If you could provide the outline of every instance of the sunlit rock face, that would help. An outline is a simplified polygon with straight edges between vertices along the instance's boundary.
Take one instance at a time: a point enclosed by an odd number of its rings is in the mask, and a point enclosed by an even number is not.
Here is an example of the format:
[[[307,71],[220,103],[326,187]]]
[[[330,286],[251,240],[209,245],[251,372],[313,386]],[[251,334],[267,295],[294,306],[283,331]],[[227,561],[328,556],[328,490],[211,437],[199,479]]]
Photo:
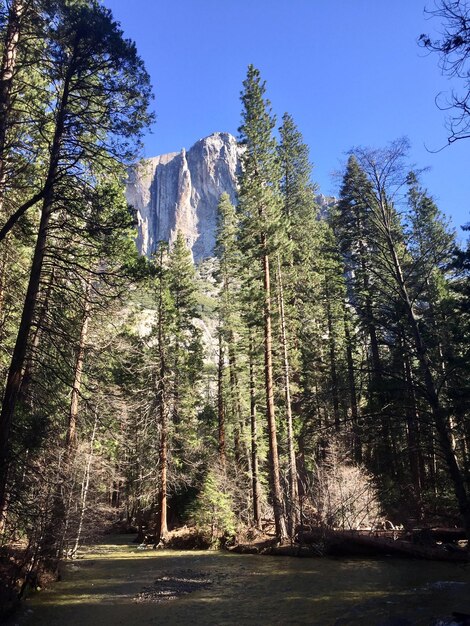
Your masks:
[[[140,252],[148,256],[153,253],[158,242],[162,240],[173,242],[179,229],[185,238],[196,262],[212,256],[214,252],[218,202],[221,194],[226,191],[235,203],[237,178],[240,167],[240,150],[234,137],[227,133],[217,132],[199,141],[188,150],[167,154],[144,160],[130,172],[127,188],[127,200],[137,210],[138,226],[137,246]]]

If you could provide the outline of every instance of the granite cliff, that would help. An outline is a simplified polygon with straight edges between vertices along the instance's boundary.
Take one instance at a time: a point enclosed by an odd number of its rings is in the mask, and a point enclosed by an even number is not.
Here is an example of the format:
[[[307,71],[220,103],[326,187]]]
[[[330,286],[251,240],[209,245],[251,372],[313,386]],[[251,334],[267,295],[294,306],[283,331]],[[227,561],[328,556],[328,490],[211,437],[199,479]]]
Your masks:
[[[235,202],[237,178],[240,166],[240,150],[234,137],[230,134],[217,132],[195,143],[190,149],[146,159],[140,163],[130,172],[127,187],[127,196],[129,203],[137,210],[138,224],[137,246],[142,254],[149,255],[154,251],[158,240],[174,241],[178,229],[182,232],[192,252],[196,262],[212,256],[214,251],[217,216],[217,207],[221,193],[227,192]]]

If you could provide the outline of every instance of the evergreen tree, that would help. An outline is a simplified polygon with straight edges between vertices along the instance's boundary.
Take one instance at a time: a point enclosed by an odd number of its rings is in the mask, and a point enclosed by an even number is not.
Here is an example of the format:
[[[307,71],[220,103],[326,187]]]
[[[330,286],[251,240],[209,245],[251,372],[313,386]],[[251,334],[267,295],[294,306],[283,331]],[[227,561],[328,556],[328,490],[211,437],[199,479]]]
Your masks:
[[[250,64],[241,97],[243,105],[242,124],[239,129],[240,141],[244,148],[242,159],[243,163],[243,171],[240,177],[239,204],[244,250],[250,262],[260,263],[260,271],[256,276],[263,299],[264,350],[265,366],[265,388],[269,443],[271,490],[271,495],[277,536],[281,541],[287,537],[282,505],[277,429],[274,398],[273,361],[271,258],[281,246],[281,202],[279,186],[280,180],[276,142],[273,136],[275,121],[271,114],[269,101],[264,99],[265,85],[262,81],[258,70]]]
[[[280,330],[284,379],[289,467],[289,492],[288,496],[289,532],[293,535],[298,519],[298,482],[294,436],[292,389],[299,385],[299,354],[303,353],[298,337],[301,324],[301,318],[305,312],[305,303],[311,299],[307,285],[311,282],[312,265],[318,240],[317,211],[314,194],[315,188],[310,179],[312,170],[308,149],[291,116],[286,113],[283,117],[280,133],[280,143],[278,149],[281,172],[282,212],[289,243],[278,250],[276,274],[279,306]]]
[[[93,3],[91,6],[60,4],[48,44],[49,61],[47,68],[50,84],[56,86],[54,105],[50,107],[52,128],[51,145],[47,162],[40,220],[25,299],[4,393],[0,425],[0,510],[5,506],[8,471],[10,463],[10,431],[18,399],[31,328],[37,306],[51,229],[66,201],[76,201],[77,193],[86,198],[95,188],[101,170],[116,171],[116,160],[132,158],[135,139],[139,138],[142,128],[149,120],[147,109],[150,95],[148,77],[132,43],[124,39],[122,33],[107,10]],[[86,202],[79,205],[86,209]]]
[[[367,400],[368,430],[363,433],[364,439],[371,443],[367,447],[375,471],[383,475],[388,472],[391,467],[389,460],[391,456],[392,437],[390,416],[391,400],[386,373],[386,365],[383,346],[385,342],[382,316],[387,308],[384,304],[383,293],[390,293],[390,286],[385,284],[382,263],[383,244],[374,219],[374,196],[371,182],[353,153],[349,158],[343,179],[336,214],[333,220],[333,226],[343,260],[349,305],[357,316],[362,335],[365,339],[369,353],[367,361]]]
[[[197,396],[192,392],[199,378],[202,366],[202,348],[199,330],[194,323],[194,319],[198,317],[196,293],[195,270],[191,255],[182,233],[178,231],[174,247],[170,252],[168,264],[169,283],[168,287],[174,303],[175,313],[173,345],[173,368],[174,372],[173,395],[173,419],[176,424],[180,423],[187,414],[193,412],[196,405]]]
[[[227,400],[224,404],[225,410],[225,415],[230,415],[235,437],[235,455],[238,463],[242,465],[242,448],[244,448],[245,440],[244,432],[245,428],[243,416],[240,383],[239,356],[240,307],[237,296],[240,284],[238,274],[241,266],[240,257],[240,252],[237,239],[238,231],[238,218],[234,207],[231,203],[228,194],[222,194],[219,203],[219,215],[216,239],[216,255],[219,261],[218,279],[221,284],[219,312],[221,340],[227,351],[229,375],[229,391]]]
[[[164,542],[168,533],[167,512],[168,480],[168,448],[170,407],[168,383],[169,340],[172,330],[172,323],[174,316],[174,302],[169,291],[168,260],[168,250],[166,245],[161,242],[155,254],[156,278],[156,303],[157,307],[156,314],[158,361],[156,366],[155,379],[156,401],[160,432],[159,457],[160,474],[159,487],[157,533],[160,542]]]
[[[465,476],[452,435],[452,420],[440,383],[440,374],[436,369],[431,347],[425,328],[417,310],[416,294],[414,294],[415,283],[408,268],[410,261],[410,250],[404,238],[404,224],[394,202],[406,178],[404,161],[408,145],[406,140],[398,140],[383,150],[356,149],[355,154],[368,182],[367,195],[370,199],[371,229],[368,240],[369,246],[374,245],[374,272],[381,277],[381,291],[385,299],[384,322],[389,333],[392,328],[397,337],[403,325],[415,359],[419,366],[418,372],[422,386],[415,385],[416,389],[422,396],[432,417],[441,449],[466,531],[470,536],[470,509]]]
[[[309,147],[304,143],[302,135],[296,126],[293,119],[289,114],[285,113],[282,119],[282,124],[279,129],[280,136],[279,155],[281,174],[282,212],[285,217],[291,246],[292,262],[299,272],[301,267],[310,264],[314,254],[314,243],[312,239],[318,229],[318,208],[315,201],[316,186],[311,182],[312,168],[309,158]],[[302,282],[299,277],[298,284]]]
[[[218,216],[215,253],[219,261],[218,278],[220,285],[220,292],[218,340],[219,350],[218,373],[218,422],[219,454],[222,466],[226,464],[226,442],[225,431],[226,403],[224,393],[225,345],[234,343],[234,334],[236,323],[237,308],[235,292],[236,286],[236,273],[239,266],[238,249],[236,240],[238,223],[235,210],[227,193],[223,193],[220,197],[218,208]],[[228,349],[233,351],[233,346]]]
[[[157,534],[160,542],[164,542],[168,533],[167,511],[168,505],[168,474],[171,455],[180,454],[179,462],[184,462],[184,450],[194,443],[188,435],[195,428],[191,424],[194,419],[199,397],[196,391],[196,387],[201,375],[202,363],[202,348],[199,329],[195,325],[194,321],[197,316],[196,307],[196,295],[195,272],[191,257],[182,235],[179,231],[173,248],[170,252],[165,242],[160,244],[155,255],[155,297],[156,303],[155,336],[158,359],[154,367],[155,387],[155,401],[159,427],[159,484]]]

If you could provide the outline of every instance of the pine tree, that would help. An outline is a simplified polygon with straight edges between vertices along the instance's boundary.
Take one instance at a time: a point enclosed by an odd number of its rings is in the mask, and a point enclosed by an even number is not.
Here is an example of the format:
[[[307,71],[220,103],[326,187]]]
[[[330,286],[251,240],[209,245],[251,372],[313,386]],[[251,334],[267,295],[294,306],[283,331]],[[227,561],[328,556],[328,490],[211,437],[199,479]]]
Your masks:
[[[315,252],[312,239],[318,229],[318,208],[315,201],[316,186],[311,182],[312,168],[309,158],[309,147],[304,143],[302,135],[296,126],[293,119],[289,114],[285,113],[282,119],[282,124],[279,129],[280,137],[280,143],[278,148],[281,172],[282,211],[287,220],[288,235],[291,242],[291,253],[293,265],[299,270],[311,261]],[[302,283],[299,277],[297,282]]]
[[[299,381],[298,353],[302,350],[299,344],[300,317],[304,308],[302,304],[308,300],[306,285],[311,277],[312,261],[315,256],[315,244],[318,232],[317,221],[317,209],[314,196],[315,188],[311,181],[312,167],[309,160],[309,151],[291,116],[285,113],[280,128],[280,143],[278,149],[281,173],[282,213],[289,242],[278,251],[276,272],[279,308],[280,330],[283,358],[284,388],[287,429],[287,441],[289,461],[289,493],[288,497],[289,527],[290,534],[294,533],[298,518],[298,482],[294,436],[292,388],[294,380]]]
[[[179,230],[173,248],[170,252],[168,265],[169,281],[168,287],[174,303],[175,313],[173,348],[173,366],[174,372],[173,395],[173,420],[177,424],[182,421],[186,411],[192,412],[196,398],[191,392],[199,376],[201,368],[202,352],[200,333],[193,321],[197,316],[197,309],[195,271],[190,252],[182,234]]]
[[[260,263],[260,271],[257,278],[263,300],[264,349],[265,369],[265,388],[269,443],[271,495],[277,536],[281,540],[286,539],[286,529],[282,505],[277,430],[274,399],[273,361],[271,260],[280,246],[281,224],[281,202],[279,186],[280,178],[276,142],[273,136],[275,121],[271,114],[269,101],[264,99],[265,85],[261,79],[259,71],[250,64],[241,97],[243,105],[242,124],[239,129],[241,143],[244,148],[242,160],[243,164],[243,171],[240,177],[239,206],[244,250],[250,262]]]
[[[238,218],[234,207],[231,203],[227,193],[221,195],[218,207],[219,213],[216,241],[216,255],[219,261],[218,279],[221,285],[219,312],[221,340],[226,348],[228,358],[229,380],[228,402],[225,403],[225,413],[231,415],[235,436],[235,456],[238,464],[243,464],[242,450],[245,446],[244,423],[242,407],[239,365],[239,353],[240,307],[237,298],[240,282],[238,275],[240,268],[240,252],[237,239],[238,231]],[[245,460],[248,455],[244,454]]]
[[[366,438],[374,442],[368,448],[372,455],[372,461],[375,471],[382,474],[389,471],[392,440],[390,414],[391,401],[385,369],[386,365],[381,345],[384,343],[381,316],[384,310],[382,292],[390,291],[390,287],[384,284],[383,270],[378,268],[382,261],[382,252],[383,246],[380,235],[377,231],[373,212],[374,198],[371,182],[353,153],[349,158],[343,179],[336,214],[333,220],[333,226],[343,260],[349,305],[357,316],[362,334],[366,337],[369,356],[367,360],[368,374],[368,404],[367,409],[369,428]]]
[[[154,256],[156,273],[156,316],[157,352],[158,356],[155,375],[155,383],[156,401],[160,432],[159,453],[159,464],[160,472],[158,506],[158,523],[157,534],[159,541],[163,543],[166,539],[168,532],[167,514],[168,480],[168,456],[170,405],[169,373],[168,369],[169,355],[169,342],[173,328],[172,324],[174,320],[174,302],[169,289],[168,248],[164,243],[160,243]]]
[[[373,243],[377,249],[374,255],[374,272],[382,278],[381,290],[386,299],[389,318],[384,321],[389,324],[393,322],[395,315],[396,333],[403,323],[419,368],[418,372],[421,379],[421,387],[417,386],[431,413],[441,449],[466,531],[470,537],[470,504],[465,477],[458,454],[455,448],[452,435],[452,421],[439,382],[440,375],[436,371],[435,364],[426,331],[416,308],[415,284],[410,273],[407,269],[410,261],[410,251],[404,239],[404,225],[395,204],[395,199],[406,178],[404,164],[408,144],[406,140],[398,140],[383,150],[356,149],[355,154],[362,169],[367,176],[371,215],[371,233],[368,240],[369,246]]]
[[[422,330],[442,394],[450,404],[449,422],[453,447],[457,449],[461,459],[468,458],[468,451],[465,435],[464,414],[453,402],[455,390],[461,387],[461,369],[457,366],[455,356],[459,349],[454,344],[449,324],[449,311],[447,306],[450,296],[450,269],[452,253],[456,248],[455,234],[451,231],[448,223],[432,198],[420,185],[416,174],[412,172],[407,176],[408,192],[407,197],[409,210],[408,221],[408,247],[412,261],[408,271],[410,275],[410,289]]]
[[[83,5],[59,4],[57,17],[48,42],[49,62],[47,66],[49,83],[57,86],[54,105],[50,107],[52,128],[51,145],[47,161],[41,213],[27,290],[4,393],[0,425],[0,509],[5,505],[8,470],[10,463],[10,431],[15,413],[32,324],[37,307],[44,262],[50,242],[50,233],[56,218],[69,202],[77,202],[77,195],[87,198],[94,189],[101,170],[122,172],[115,160],[131,158],[142,129],[149,120],[147,111],[150,95],[148,77],[132,43],[124,39],[121,32],[107,10],[94,4],[90,7]],[[86,202],[80,205],[86,209]]]

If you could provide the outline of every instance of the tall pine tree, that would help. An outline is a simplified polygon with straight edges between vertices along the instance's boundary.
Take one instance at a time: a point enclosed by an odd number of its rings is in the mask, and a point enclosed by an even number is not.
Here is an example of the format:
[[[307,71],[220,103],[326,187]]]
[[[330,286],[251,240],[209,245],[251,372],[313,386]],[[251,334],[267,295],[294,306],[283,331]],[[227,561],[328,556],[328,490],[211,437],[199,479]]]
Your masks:
[[[250,64],[241,97],[243,105],[242,124],[239,129],[241,143],[244,149],[242,159],[242,173],[240,177],[239,204],[244,251],[249,262],[260,264],[256,277],[263,302],[264,354],[266,412],[268,427],[271,495],[277,537],[283,541],[287,536],[285,520],[283,512],[277,430],[274,397],[273,356],[273,340],[272,319],[273,315],[272,286],[273,261],[282,241],[280,179],[276,141],[273,135],[275,120],[271,113],[270,104],[265,98],[265,85],[258,70]]]

